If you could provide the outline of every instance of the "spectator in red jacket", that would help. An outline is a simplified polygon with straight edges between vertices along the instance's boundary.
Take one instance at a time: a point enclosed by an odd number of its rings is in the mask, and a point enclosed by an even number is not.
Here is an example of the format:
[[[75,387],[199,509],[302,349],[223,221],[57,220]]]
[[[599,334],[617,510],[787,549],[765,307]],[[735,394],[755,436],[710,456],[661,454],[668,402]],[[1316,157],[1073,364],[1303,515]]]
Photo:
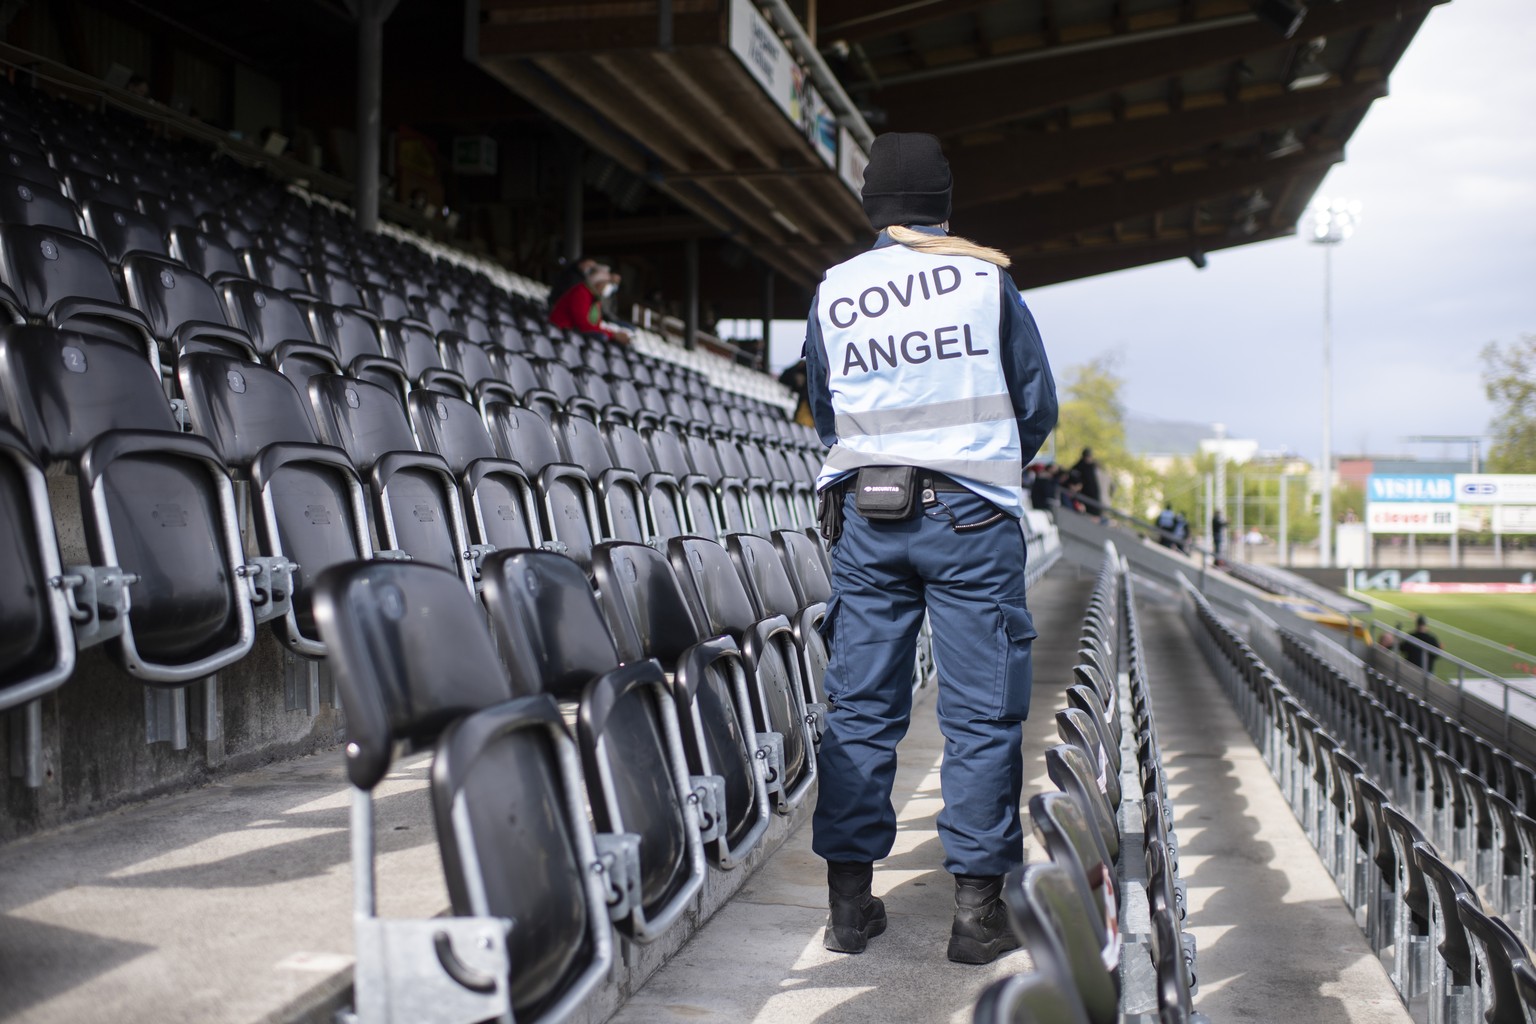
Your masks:
[[[580,278],[554,300],[549,313],[549,322],[554,326],[589,334],[597,334],[616,342],[629,343],[630,333],[620,328],[611,328],[604,325],[601,299],[617,290],[620,278],[609,266],[584,257],[575,265],[580,272]]]

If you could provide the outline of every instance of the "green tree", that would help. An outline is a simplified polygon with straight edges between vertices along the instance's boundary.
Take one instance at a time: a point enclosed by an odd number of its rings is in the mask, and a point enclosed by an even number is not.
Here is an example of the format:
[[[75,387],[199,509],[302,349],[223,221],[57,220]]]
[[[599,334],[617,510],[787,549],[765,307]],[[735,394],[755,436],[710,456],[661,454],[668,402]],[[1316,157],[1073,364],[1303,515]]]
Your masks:
[[[1484,365],[1483,380],[1488,398],[1495,403],[1494,442],[1488,462],[1490,471],[1502,473],[1536,473],[1536,335],[1523,335],[1520,341],[1505,347],[1491,341],[1481,352]]]

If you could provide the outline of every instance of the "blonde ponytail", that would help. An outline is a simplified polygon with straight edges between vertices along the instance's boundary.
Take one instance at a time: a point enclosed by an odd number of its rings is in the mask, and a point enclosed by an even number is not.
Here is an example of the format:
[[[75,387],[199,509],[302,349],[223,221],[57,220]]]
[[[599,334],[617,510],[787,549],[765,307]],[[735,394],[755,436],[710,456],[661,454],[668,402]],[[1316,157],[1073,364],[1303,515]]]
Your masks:
[[[1006,269],[1011,266],[1011,259],[1003,252],[957,236],[928,234],[902,225],[890,225],[885,230],[894,241],[912,250],[938,255],[952,255],[973,257]]]

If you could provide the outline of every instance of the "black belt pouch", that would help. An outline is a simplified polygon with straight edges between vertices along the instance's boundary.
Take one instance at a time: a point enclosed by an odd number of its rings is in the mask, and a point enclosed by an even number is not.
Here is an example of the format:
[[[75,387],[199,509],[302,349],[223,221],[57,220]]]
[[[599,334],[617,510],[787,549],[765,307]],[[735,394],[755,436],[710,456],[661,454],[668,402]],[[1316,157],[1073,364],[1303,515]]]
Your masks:
[[[862,468],[857,472],[855,509],[868,520],[905,520],[916,514],[919,506],[919,494],[916,482],[916,468],[911,466],[877,466]]]

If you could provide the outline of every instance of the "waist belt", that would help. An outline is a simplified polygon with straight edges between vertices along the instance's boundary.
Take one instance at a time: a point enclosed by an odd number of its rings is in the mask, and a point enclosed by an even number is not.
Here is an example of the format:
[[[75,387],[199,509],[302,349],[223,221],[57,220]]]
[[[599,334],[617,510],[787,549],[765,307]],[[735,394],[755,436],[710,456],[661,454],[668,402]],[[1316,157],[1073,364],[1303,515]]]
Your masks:
[[[928,471],[919,471],[919,478],[920,489],[926,489],[938,492],[967,492],[973,490],[942,473]]]

